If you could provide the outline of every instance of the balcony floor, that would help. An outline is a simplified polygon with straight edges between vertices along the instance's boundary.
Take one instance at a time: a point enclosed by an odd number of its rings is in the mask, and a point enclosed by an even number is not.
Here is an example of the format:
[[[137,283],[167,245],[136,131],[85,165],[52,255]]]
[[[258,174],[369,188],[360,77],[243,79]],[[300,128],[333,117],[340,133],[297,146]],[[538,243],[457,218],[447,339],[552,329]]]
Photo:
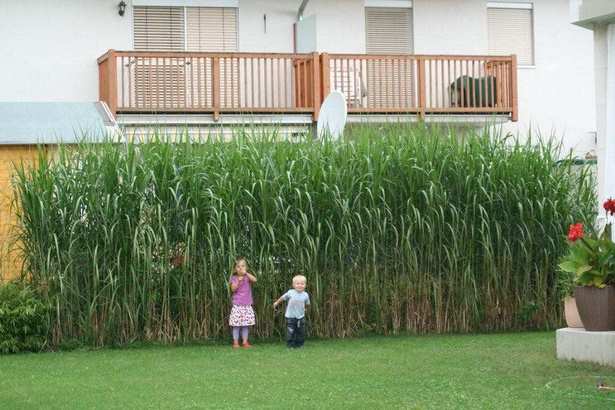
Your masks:
[[[125,127],[134,127],[138,126],[147,127],[172,127],[195,126],[209,127],[224,126],[251,126],[256,125],[279,126],[308,126],[312,124],[312,114],[221,114],[216,122],[212,114],[188,114],[118,114],[117,119],[118,124]],[[482,125],[488,123],[503,123],[510,120],[509,116],[504,114],[427,114],[424,121],[430,123],[455,124],[470,124]],[[419,116],[415,114],[348,114],[348,123],[380,123],[419,122]]]
[[[288,137],[309,132],[312,128],[313,123],[311,114],[221,114],[216,122],[212,114],[120,114],[117,118],[118,123],[128,137],[146,138],[155,133],[166,136],[173,136],[179,133],[187,133],[193,138],[213,136],[228,138],[240,128],[249,129],[255,127],[266,132],[274,132]],[[444,124],[454,126],[482,127],[487,124],[500,124],[510,120],[509,115],[441,114],[430,114],[425,117],[425,122],[431,124]],[[420,118],[414,114],[394,114],[390,115],[376,114],[348,114],[348,124],[416,123]]]

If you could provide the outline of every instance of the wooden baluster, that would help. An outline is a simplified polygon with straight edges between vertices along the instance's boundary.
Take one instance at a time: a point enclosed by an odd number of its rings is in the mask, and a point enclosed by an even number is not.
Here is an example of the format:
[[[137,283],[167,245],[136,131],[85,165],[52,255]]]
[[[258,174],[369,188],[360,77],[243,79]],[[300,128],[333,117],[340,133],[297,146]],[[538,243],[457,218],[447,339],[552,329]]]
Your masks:
[[[109,56],[105,55],[100,58],[98,62],[99,76],[99,101],[104,101],[108,106],[108,95],[107,97],[108,88],[107,84],[108,78],[108,57]]]
[[[411,76],[409,76],[409,65],[413,63],[409,56],[403,59],[403,68],[404,88],[404,92],[402,97],[403,105],[404,109],[408,110],[412,106],[412,102],[410,100],[410,94],[411,96],[410,90],[412,89]]]
[[[321,102],[327,97],[330,92],[331,85],[330,84],[330,56],[326,53],[322,53],[320,57],[321,59],[320,63],[321,73]]]
[[[117,97],[118,99],[117,80],[117,58],[116,54],[114,50],[110,50],[108,61],[108,91],[107,89],[108,97],[108,106],[112,114],[116,116],[118,109],[118,104]]]
[[[418,84],[418,103],[419,115],[422,120],[426,119],[425,118],[426,101],[425,66],[425,60],[421,57],[417,58],[418,72],[417,80]]]
[[[396,72],[398,80],[397,98],[398,102],[397,103],[400,110],[404,108],[403,98],[403,94],[405,87],[405,76],[402,76],[402,69],[404,60],[402,56],[401,58],[396,58],[397,69]]]
[[[120,61],[120,71],[119,75],[120,79],[120,91],[121,95],[119,103],[120,108],[125,106],[125,83],[124,79],[125,75],[125,60],[124,56],[121,56]]]
[[[512,54],[512,58],[510,66],[510,70],[511,74],[510,78],[511,98],[511,104],[512,108],[511,119],[514,122],[518,121],[518,106],[517,83],[517,56]]]
[[[284,99],[284,106],[290,108],[293,104],[292,100],[293,96],[292,95],[293,91],[292,86],[289,86],[289,80],[292,84],[292,71],[290,71],[288,67],[292,64],[292,60],[288,58],[284,58],[283,71]],[[289,70],[291,74],[291,80],[288,79],[288,76]]]
[[[393,83],[394,79],[394,75],[392,63],[392,59],[388,58],[384,58],[385,73],[386,72],[385,80],[387,92],[387,99],[386,104],[387,108],[392,108],[394,105],[394,85]]]
[[[251,76],[250,75],[251,84],[250,106],[252,108],[256,107],[255,106],[255,85],[256,81],[255,70],[255,58],[251,56],[250,61],[250,68]]]
[[[487,80],[481,67],[484,67],[484,62],[483,64],[480,60],[476,62],[479,75],[479,106],[484,108],[488,108],[488,105],[486,103],[487,98],[486,97],[486,93],[488,89],[487,84]]]
[[[220,58],[216,56],[212,58],[212,74],[211,78],[212,84],[212,99],[213,117],[214,121],[218,121],[220,113]]]
[[[202,63],[201,65],[202,58],[197,56],[196,59],[196,77],[193,72],[193,81],[195,84],[195,106],[199,108],[203,107],[202,100],[202,91],[204,94],[204,88],[201,83],[201,69]],[[193,60],[193,65],[195,64]]]
[[[503,77],[502,76],[503,71],[502,68],[502,64],[498,62],[496,65],[495,92],[495,102],[496,106],[500,107],[504,106],[502,98],[503,95],[502,86]]]
[[[472,60],[472,77],[474,77],[474,81],[472,83],[472,98],[474,102],[473,106],[476,108],[480,107],[480,98],[476,98],[479,96],[480,92],[480,74],[476,74],[476,60]]]
[[[452,81],[451,80],[450,59],[446,59],[446,78],[444,86],[445,90],[445,98],[446,98],[445,102],[445,106],[447,107],[451,107],[452,105],[450,92],[449,87]]]
[[[307,81],[308,79],[308,61],[305,57],[302,61],[302,65],[303,69],[302,78],[303,95],[302,102],[302,107],[305,108],[309,107],[308,85]]]
[[[447,60],[442,59],[440,61],[439,59],[440,67],[440,84],[439,84],[441,100],[440,102],[440,106],[443,110],[444,109],[446,105],[446,93],[445,72],[445,61]]]
[[[239,84],[243,83],[243,86],[240,85],[239,98],[239,107],[244,109],[247,105],[247,98],[248,82],[247,59],[244,57],[238,59],[238,69],[240,74]],[[243,64],[243,72],[241,67]]]
[[[319,64],[319,56],[317,52],[313,52],[312,55],[312,93],[313,121],[317,121],[319,113],[321,101],[320,90],[320,76],[321,70]]]
[[[277,75],[276,74],[277,80],[277,92],[278,100],[276,106],[277,108],[281,108],[283,107],[282,100],[282,75],[280,67],[281,67],[281,63],[282,59],[277,57],[276,61]]]
[[[192,109],[196,108],[195,107],[194,96],[194,73],[193,69],[194,67],[193,62],[193,58],[189,57],[186,63],[185,68],[185,72],[186,80],[187,82],[189,78],[190,86],[190,95],[189,102],[187,102],[187,105]],[[188,77],[188,66],[190,70],[190,73]]]
[[[459,63],[460,69],[460,77],[462,78],[461,87],[462,92],[461,93],[461,108],[466,108],[466,103],[468,91],[467,88],[468,88],[467,75],[464,71],[464,61],[460,59]]]

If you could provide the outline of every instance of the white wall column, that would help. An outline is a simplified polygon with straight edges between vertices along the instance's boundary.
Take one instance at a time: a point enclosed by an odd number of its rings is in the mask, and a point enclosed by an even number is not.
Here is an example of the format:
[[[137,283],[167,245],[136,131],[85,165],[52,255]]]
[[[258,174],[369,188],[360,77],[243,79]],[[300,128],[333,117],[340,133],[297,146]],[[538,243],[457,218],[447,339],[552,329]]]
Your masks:
[[[609,198],[615,198],[615,23],[608,25],[607,34],[608,57],[607,66],[607,73],[606,108],[605,131],[602,136],[604,146],[603,157],[597,160],[602,163],[604,167],[604,171],[601,176],[603,189],[600,198],[600,206],[603,201]]]

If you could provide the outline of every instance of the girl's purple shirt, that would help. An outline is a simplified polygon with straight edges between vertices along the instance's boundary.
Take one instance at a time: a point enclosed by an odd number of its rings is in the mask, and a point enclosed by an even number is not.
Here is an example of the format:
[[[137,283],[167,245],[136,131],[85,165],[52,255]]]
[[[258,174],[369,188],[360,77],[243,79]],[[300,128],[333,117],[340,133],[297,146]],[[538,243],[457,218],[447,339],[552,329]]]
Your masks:
[[[253,301],[251,289],[251,284],[249,279],[246,275],[240,283],[237,275],[232,275],[230,280],[230,284],[232,285],[239,283],[238,289],[233,293],[232,300],[233,305],[252,305]]]

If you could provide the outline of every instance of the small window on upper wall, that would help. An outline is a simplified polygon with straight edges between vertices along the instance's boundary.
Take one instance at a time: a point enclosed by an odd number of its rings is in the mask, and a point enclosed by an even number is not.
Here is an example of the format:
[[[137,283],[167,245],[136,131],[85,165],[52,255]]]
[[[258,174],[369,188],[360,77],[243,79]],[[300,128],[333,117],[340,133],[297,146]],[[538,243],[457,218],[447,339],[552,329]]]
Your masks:
[[[489,54],[496,55],[506,55],[517,54],[518,65],[534,65],[534,45],[533,22],[533,8],[531,3],[508,3],[490,2],[487,9],[488,23],[488,42]]]
[[[366,51],[370,54],[393,54],[412,53],[413,49],[412,26],[412,9],[408,7],[365,7],[366,27]]]

